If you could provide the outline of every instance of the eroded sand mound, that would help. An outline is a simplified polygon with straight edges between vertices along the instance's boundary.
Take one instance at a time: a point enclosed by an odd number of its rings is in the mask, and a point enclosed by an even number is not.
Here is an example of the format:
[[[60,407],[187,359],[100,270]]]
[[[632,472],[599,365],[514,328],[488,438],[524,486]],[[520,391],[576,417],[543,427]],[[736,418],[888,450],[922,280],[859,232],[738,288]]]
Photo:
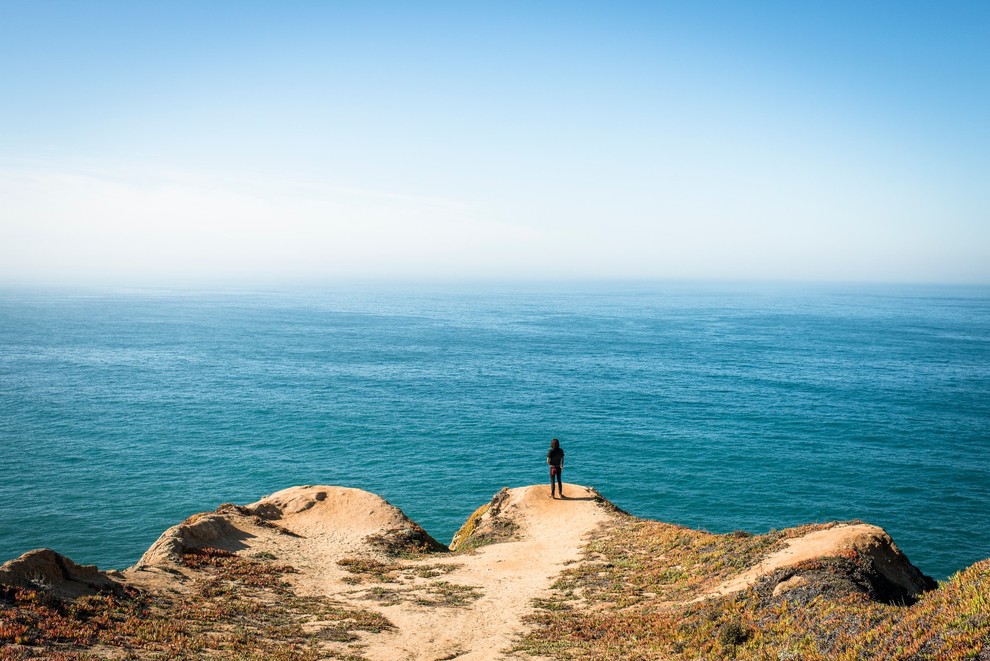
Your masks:
[[[396,508],[375,494],[352,488],[324,486],[300,486],[285,489],[246,506],[223,504],[214,512],[197,514],[165,531],[141,558],[135,568],[171,566],[178,564],[184,550],[192,548],[216,548],[236,552],[258,545],[260,539],[273,535],[308,538],[331,538],[340,549],[379,545],[386,551],[405,550],[439,551],[447,549]]]

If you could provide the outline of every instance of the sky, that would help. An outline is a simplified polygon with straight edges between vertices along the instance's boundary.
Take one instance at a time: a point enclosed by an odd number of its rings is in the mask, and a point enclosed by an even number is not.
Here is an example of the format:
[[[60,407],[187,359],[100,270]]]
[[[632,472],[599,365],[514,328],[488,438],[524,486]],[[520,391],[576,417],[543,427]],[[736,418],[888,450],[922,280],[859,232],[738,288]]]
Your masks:
[[[712,279],[965,283],[990,284],[990,2],[949,2],[531,2],[64,2],[0,0],[0,284],[288,284],[360,279],[437,280]]]

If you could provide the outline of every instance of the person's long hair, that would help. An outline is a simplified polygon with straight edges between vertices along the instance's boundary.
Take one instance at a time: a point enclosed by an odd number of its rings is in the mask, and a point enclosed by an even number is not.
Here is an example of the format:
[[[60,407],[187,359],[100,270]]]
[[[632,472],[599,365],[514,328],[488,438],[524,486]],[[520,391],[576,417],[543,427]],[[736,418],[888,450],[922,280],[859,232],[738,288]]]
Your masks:
[[[551,449],[558,449],[559,447],[559,441],[557,438],[553,438],[551,442]]]

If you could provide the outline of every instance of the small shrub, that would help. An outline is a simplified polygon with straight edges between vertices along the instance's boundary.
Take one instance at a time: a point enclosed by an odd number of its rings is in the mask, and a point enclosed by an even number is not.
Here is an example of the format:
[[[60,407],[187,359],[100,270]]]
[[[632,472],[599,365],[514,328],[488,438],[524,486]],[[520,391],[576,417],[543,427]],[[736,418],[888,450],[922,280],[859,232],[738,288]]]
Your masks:
[[[725,650],[731,650],[734,655],[735,648],[747,640],[749,633],[742,625],[739,620],[733,620],[726,623],[720,628],[718,636],[719,642]]]

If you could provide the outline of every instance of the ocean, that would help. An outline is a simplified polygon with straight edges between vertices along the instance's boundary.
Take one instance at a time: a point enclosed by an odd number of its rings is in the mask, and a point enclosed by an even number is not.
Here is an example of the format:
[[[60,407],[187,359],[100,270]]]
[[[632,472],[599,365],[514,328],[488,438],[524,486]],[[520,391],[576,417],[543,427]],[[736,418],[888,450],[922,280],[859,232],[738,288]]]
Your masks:
[[[590,485],[631,514],[716,532],[762,532],[810,522],[859,519],[884,527],[914,563],[938,580],[990,555],[990,289],[983,287],[670,283],[594,283],[590,284],[347,286],[279,291],[63,290],[3,289],[0,301],[0,562],[36,547],[50,547],[82,563],[120,569],[133,564],[166,527],[225,502],[248,503],[283,488],[303,484],[352,485],[382,495],[446,544],[462,522],[501,488],[546,482],[545,453],[553,436],[566,451],[565,481]]]

